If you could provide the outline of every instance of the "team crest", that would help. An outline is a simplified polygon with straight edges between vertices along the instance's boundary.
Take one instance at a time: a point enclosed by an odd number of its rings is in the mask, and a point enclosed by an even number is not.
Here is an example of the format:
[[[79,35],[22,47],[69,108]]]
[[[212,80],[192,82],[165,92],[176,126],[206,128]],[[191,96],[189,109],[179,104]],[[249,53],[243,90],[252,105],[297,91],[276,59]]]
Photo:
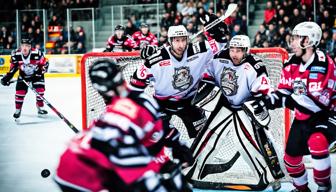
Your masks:
[[[307,89],[305,83],[301,80],[294,80],[293,85],[293,93],[297,95],[306,95],[307,93]]]
[[[235,71],[233,69],[224,67],[221,76],[221,88],[224,94],[224,95],[229,96],[235,95],[237,92],[238,87],[239,87],[237,83],[238,76],[237,76]]]
[[[178,67],[180,68],[175,68],[175,73],[174,71],[173,79],[174,79],[172,83],[174,88],[180,90],[178,91],[183,91],[189,88],[190,86],[193,82],[193,78],[190,74],[190,70],[189,67]]]

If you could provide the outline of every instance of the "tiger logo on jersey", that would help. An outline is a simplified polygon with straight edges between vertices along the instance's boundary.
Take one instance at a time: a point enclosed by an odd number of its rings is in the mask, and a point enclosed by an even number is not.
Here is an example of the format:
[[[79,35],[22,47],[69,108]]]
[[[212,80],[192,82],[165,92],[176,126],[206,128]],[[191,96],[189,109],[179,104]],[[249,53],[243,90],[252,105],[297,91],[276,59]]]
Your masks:
[[[234,69],[224,67],[221,76],[221,88],[224,94],[224,95],[229,96],[235,95],[237,93],[238,87],[239,87],[237,83],[238,77],[236,74],[236,71],[232,70]]]
[[[193,78],[190,74],[190,70],[189,67],[178,67],[180,68],[175,68],[175,73],[174,71],[172,86],[173,84],[174,89],[178,89],[179,91],[183,91],[189,88],[190,86],[193,82]]]

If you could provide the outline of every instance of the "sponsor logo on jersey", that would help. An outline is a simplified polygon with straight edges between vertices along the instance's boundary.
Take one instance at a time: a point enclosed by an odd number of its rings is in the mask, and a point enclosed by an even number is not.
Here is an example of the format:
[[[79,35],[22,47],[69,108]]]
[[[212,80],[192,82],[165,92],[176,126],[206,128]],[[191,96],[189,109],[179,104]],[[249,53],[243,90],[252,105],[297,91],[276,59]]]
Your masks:
[[[318,91],[322,90],[322,85],[321,87],[322,82],[310,82],[309,85],[309,91],[312,92]]]
[[[319,66],[315,66],[311,67],[311,72],[316,72],[325,73],[326,69],[325,67]]]
[[[229,60],[225,59],[218,59],[219,62],[227,64],[229,63]]]
[[[239,87],[237,83],[238,77],[236,74],[236,71],[232,70],[234,69],[224,67],[221,76],[221,88],[224,94],[224,95],[229,96],[235,95],[237,93],[238,87]]]
[[[187,62],[190,62],[200,57],[197,55],[192,57],[191,57],[187,59]]]
[[[309,79],[317,79],[318,78],[318,74],[316,73],[310,73],[309,75]]]
[[[295,81],[294,79],[293,86],[293,93],[297,95],[305,95],[307,94],[307,90],[306,85],[301,79],[296,79]]]
[[[155,62],[156,62],[162,59],[162,56],[158,56],[160,57],[156,57],[149,60],[149,63],[152,64]]]
[[[159,61],[159,66],[167,66],[171,65],[171,64],[170,60],[165,60],[160,62]]]
[[[190,70],[189,67],[178,67],[180,68],[175,68],[175,72],[174,72],[172,84],[174,88],[180,91],[184,91],[184,90],[188,89],[193,82],[193,78],[190,74]]]
[[[319,102],[326,106],[328,106],[330,102],[330,94],[328,90],[324,90],[321,94],[319,98]]]

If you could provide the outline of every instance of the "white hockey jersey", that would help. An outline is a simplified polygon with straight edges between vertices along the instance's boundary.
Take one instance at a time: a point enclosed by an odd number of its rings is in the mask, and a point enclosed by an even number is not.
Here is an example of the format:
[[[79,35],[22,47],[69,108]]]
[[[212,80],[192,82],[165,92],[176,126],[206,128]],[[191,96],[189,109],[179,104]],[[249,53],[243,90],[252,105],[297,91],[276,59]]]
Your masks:
[[[215,82],[216,85],[221,88],[222,92],[232,106],[232,107],[237,108],[239,107],[253,95],[260,94],[258,93],[267,94],[270,90],[270,80],[267,74],[266,68],[260,59],[254,55],[249,55],[238,65],[234,65],[229,55],[229,49],[225,49],[216,55],[213,60],[209,65],[205,73],[203,78],[206,80]]]
[[[211,46],[206,40],[205,42],[198,42],[194,44],[189,43],[183,57],[179,60],[172,55],[170,51],[170,45],[159,50],[145,61],[144,65],[141,65],[134,73],[130,83],[133,88],[137,90],[143,90],[147,85],[149,80],[153,81],[155,91],[154,95],[157,99],[166,100],[166,99],[175,100],[185,99],[194,95],[197,89],[197,86],[207,66],[212,60],[214,55]]]

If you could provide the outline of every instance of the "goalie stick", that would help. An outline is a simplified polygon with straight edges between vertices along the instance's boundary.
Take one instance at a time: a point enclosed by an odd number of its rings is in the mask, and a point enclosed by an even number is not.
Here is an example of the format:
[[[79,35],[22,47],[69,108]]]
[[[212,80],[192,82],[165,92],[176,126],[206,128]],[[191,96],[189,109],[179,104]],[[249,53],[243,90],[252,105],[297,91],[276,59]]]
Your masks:
[[[26,80],[22,79],[25,84],[39,97],[44,101],[46,105],[52,109],[58,116],[59,117],[76,133],[80,132],[79,131],[70,121],[69,123],[69,120],[64,117],[56,108],[52,105],[42,96],[32,87],[33,86],[29,84]]]
[[[268,125],[270,121],[270,118],[268,112],[266,108],[265,108],[262,116],[254,114],[254,109],[252,105],[253,101],[248,101],[244,103],[242,107],[246,114],[250,117],[255,129],[255,137],[256,139],[267,164],[270,169],[272,175],[276,180],[280,179],[285,176],[280,166],[280,163],[275,149],[273,145],[271,140],[270,140],[265,132],[265,129],[269,130],[268,129]],[[277,188],[272,188],[275,189]]]

